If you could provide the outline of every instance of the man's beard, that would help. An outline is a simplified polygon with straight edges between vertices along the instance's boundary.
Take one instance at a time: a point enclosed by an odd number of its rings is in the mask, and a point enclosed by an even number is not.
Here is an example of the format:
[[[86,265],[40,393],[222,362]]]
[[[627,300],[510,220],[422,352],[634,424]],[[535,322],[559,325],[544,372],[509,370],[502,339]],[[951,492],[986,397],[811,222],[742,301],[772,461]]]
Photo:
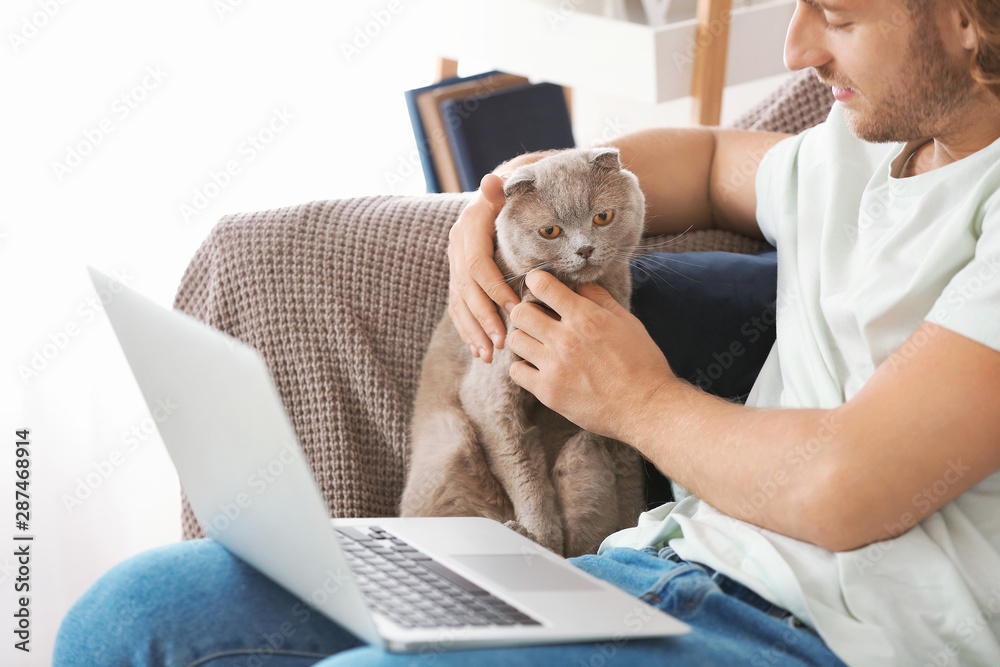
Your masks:
[[[954,131],[954,123],[964,121],[957,113],[974,98],[975,85],[968,63],[959,61],[948,55],[933,20],[931,12],[927,11],[917,18],[917,26],[908,46],[907,59],[910,65],[879,100],[859,94],[854,103],[865,105],[856,109],[846,108],[846,119],[850,130],[861,139],[872,143],[905,142],[935,136],[943,130]],[[838,76],[830,67],[816,67],[817,76],[825,83],[856,90],[850,81]]]

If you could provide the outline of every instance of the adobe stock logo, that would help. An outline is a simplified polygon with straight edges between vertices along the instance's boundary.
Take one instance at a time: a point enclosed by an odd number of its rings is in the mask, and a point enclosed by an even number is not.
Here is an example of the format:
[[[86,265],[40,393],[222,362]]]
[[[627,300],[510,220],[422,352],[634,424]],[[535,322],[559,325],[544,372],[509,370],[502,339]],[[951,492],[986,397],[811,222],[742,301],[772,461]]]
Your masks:
[[[169,73],[163,71],[160,65],[150,65],[145,68],[141,77],[134,85],[130,86],[115,98],[110,107],[110,112],[94,125],[83,129],[81,138],[71,142],[65,147],[62,161],[52,161],[52,171],[60,183],[83,164],[107,138],[147,100],[152,92],[159,88]]]
[[[88,296],[78,304],[74,311],[74,315],[64,324],[49,332],[42,343],[29,351],[27,361],[19,364],[15,370],[22,383],[26,385],[44,372],[72,345],[73,341],[85,331],[88,325],[95,321],[102,311],[104,306],[111,302],[115,295],[134,281],[134,277],[125,270],[113,272],[113,278],[106,289],[100,289],[95,296]]]
[[[39,9],[22,18],[17,32],[8,32],[8,40],[14,53],[18,53],[27,43],[38,35],[60,12],[63,6],[68,4],[69,0],[39,0],[38,5]]]
[[[390,0],[383,9],[375,10],[370,13],[371,19],[361,25],[355,26],[352,41],[342,41],[339,46],[341,52],[347,63],[351,63],[353,59],[361,55],[364,50],[370,46],[373,40],[377,39],[393,20],[402,10],[402,6],[399,0]]]
[[[201,183],[192,189],[190,198],[178,204],[178,213],[185,224],[193,221],[203,212],[233,183],[235,179],[289,127],[296,118],[285,106],[272,108],[270,117],[256,130],[246,135],[241,141],[235,153],[225,160],[218,168],[210,170]]]
[[[162,398],[158,398],[149,406],[150,416],[123,432],[121,438],[122,446],[114,449],[106,456],[91,463],[88,470],[76,478],[75,484],[71,490],[63,493],[61,499],[65,509],[71,514],[97,493],[98,489],[110,480],[117,470],[123,469],[129,458],[139,450],[140,445],[157,432],[158,425],[165,423],[177,412],[180,406],[171,399],[170,395]]]

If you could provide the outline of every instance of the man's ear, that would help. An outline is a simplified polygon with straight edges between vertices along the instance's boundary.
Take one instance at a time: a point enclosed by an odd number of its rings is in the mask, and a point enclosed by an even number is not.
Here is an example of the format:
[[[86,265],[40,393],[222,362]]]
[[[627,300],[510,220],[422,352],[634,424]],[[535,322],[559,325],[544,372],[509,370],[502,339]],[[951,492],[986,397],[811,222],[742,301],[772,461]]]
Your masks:
[[[979,28],[959,7],[953,7],[950,11],[950,18],[954,29],[958,37],[959,43],[964,50],[971,52],[976,51],[981,37]]]

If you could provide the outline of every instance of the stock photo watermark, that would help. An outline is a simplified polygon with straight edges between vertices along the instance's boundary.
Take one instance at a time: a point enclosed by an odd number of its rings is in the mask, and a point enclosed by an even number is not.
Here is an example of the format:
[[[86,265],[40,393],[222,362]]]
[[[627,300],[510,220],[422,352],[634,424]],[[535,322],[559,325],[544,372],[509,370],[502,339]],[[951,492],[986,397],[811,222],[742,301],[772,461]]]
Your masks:
[[[612,118],[606,118],[602,126],[601,132],[591,143],[592,146],[596,146],[610,142],[624,135],[630,128],[629,124],[616,115]]]
[[[340,42],[339,47],[341,53],[347,63],[351,63],[353,59],[361,55],[375,40],[379,38],[403,9],[402,2],[398,0],[389,0],[383,8],[371,11],[368,19],[363,24],[355,26],[350,40]]]
[[[897,371],[916,357],[936,335],[940,332],[941,328],[935,325],[925,324],[920,328],[897,349],[888,359],[886,363],[892,370]]]
[[[215,13],[217,18],[221,21],[225,20],[230,14],[245,5],[246,0],[213,0],[212,4],[212,8]]]
[[[99,290],[95,296],[89,296],[79,303],[74,311],[74,315],[64,324],[46,335],[45,341],[30,351],[27,360],[17,366],[16,371],[21,381],[25,385],[42,374],[59,358],[99,315],[103,310],[103,306],[111,302],[115,295],[134,281],[134,277],[129,274],[126,269],[113,272],[109,288]]]
[[[913,495],[911,499],[911,506],[918,512],[905,511],[894,521],[884,523],[883,525],[887,538],[881,541],[871,543],[862,549],[860,554],[852,560],[858,573],[863,574],[868,570],[874,568],[896,545],[894,538],[906,532],[915,526],[943,499],[949,495],[953,486],[959,482],[973,468],[962,463],[961,459],[947,461],[947,468],[939,478]]]
[[[979,609],[978,613],[962,618],[954,627],[953,633],[962,640],[951,641],[939,646],[925,649],[924,653],[927,658],[927,662],[923,663],[923,667],[944,667],[961,664],[962,646],[972,641],[976,635],[986,630],[990,630],[995,620],[1000,614],[1000,588],[991,588],[990,597]]]
[[[855,243],[867,232],[876,228],[879,222],[883,220],[889,206],[893,200],[893,196],[887,188],[874,192],[871,197],[862,203],[857,225],[845,227],[844,232],[851,242]]]
[[[343,588],[351,576],[348,572],[340,568],[334,569],[328,568],[322,581],[317,584],[304,603],[297,601],[291,608],[289,612],[296,622],[285,620],[275,625],[275,630],[262,632],[260,636],[264,645],[251,651],[246,663],[248,667],[264,667],[275,652],[283,648],[298,630],[296,623],[301,626],[308,622],[314,614],[313,608],[324,605],[333,596],[337,595]]]
[[[685,68],[694,64],[696,54],[700,51],[708,48],[728,30],[732,20],[732,13],[730,8],[725,8],[718,17],[704,25],[699,25],[693,37],[688,37],[684,51],[672,53],[672,60],[677,72],[682,73]]]
[[[192,222],[229,188],[237,177],[262,153],[270,147],[277,138],[289,128],[295,119],[295,115],[282,105],[273,109],[270,115],[259,128],[245,136],[239,144],[234,155],[225,160],[218,168],[210,170],[200,184],[194,187],[189,198],[178,205],[178,213],[185,224]]]
[[[14,500],[13,527],[16,531],[13,536],[13,555],[17,566],[13,589],[15,596],[14,628],[13,633],[16,639],[13,644],[14,648],[26,653],[30,652],[32,611],[31,606],[32,566],[34,538],[31,529],[32,472],[31,467],[35,445],[32,440],[30,428],[22,428],[14,432],[13,450],[15,467],[13,496]]]
[[[585,0],[562,0],[555,9],[546,10],[545,15],[551,29],[555,30],[573,16],[580,6],[584,4]]]
[[[617,636],[609,640],[598,642],[593,645],[593,651],[588,659],[579,658],[576,664],[588,667],[604,667],[618,655],[619,650],[629,643],[631,639],[621,636]],[[639,632],[658,614],[664,613],[652,605],[637,599],[635,604],[625,615],[623,619],[625,627],[631,632]]]
[[[692,382],[704,391],[710,391],[711,387],[730,369],[734,366],[738,359],[748,352],[749,348],[774,329],[781,311],[797,306],[798,299],[793,293],[779,291],[773,304],[747,320],[740,327],[740,339],[733,340],[724,349],[712,351],[712,362],[695,370]]]
[[[747,154],[739,164],[732,166],[727,178],[722,184],[722,189],[728,194],[748,184],[752,184],[756,182],[756,175],[758,167],[769,149],[757,149]]]
[[[64,147],[61,158],[52,162],[51,166],[53,174],[60,183],[85,163],[101,145],[108,141],[111,135],[150,98],[151,94],[159,88],[169,75],[159,64],[146,66],[139,79],[114,98],[107,113],[98,121],[82,130],[78,139],[72,141]]]
[[[843,426],[832,412],[823,417],[814,435],[786,451],[783,458],[784,465],[770,473],[767,478],[758,481],[750,494],[741,500],[740,509],[743,517],[756,517],[778,494],[783,487],[793,480],[794,474],[800,471],[817,456],[824,446],[831,442]]]
[[[394,171],[383,171],[383,179],[390,192],[395,192],[397,187],[415,174],[420,173],[422,169],[419,152],[415,149],[405,155],[400,155],[396,163],[396,167]]]
[[[85,474],[76,478],[71,491],[62,493],[61,500],[65,509],[71,514],[80,507],[119,470],[123,468],[129,457],[138,451],[139,447],[157,432],[158,425],[165,423],[177,412],[179,406],[169,397],[157,398],[150,410],[150,416],[123,432],[121,438],[121,448],[114,449],[106,456],[91,463],[90,470]]]
[[[297,448],[291,443],[284,443],[271,459],[258,467],[244,482],[245,490],[235,494],[231,500],[218,504],[214,515],[203,528],[209,536],[214,538],[228,530],[239,521],[244,511],[252,505],[255,498],[266,492],[284,473],[288,465],[297,460]]]
[[[800,642],[803,636],[800,631],[801,623],[794,616],[790,618],[790,623],[798,623],[799,628],[790,624],[782,633],[780,639],[773,642],[765,649],[757,652],[752,656],[748,664],[752,667],[771,667],[783,665],[787,662],[789,650]]]
[[[970,270],[951,282],[943,294],[946,305],[940,305],[931,315],[939,322],[946,323],[952,312],[957,312],[973,301],[1000,276],[1000,257],[988,255],[979,260],[977,257],[975,270]]]
[[[36,9],[25,15],[20,20],[16,29],[8,32],[8,41],[14,53],[19,53],[23,47],[40,34],[61,12],[64,7],[69,4],[71,0],[38,0]]]

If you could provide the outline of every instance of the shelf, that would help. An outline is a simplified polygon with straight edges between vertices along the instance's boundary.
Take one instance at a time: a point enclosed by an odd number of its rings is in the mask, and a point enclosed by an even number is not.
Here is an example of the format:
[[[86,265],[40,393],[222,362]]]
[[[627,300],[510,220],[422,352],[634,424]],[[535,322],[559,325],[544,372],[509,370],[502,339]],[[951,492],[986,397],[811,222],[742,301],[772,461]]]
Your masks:
[[[696,43],[697,19],[654,27],[571,10],[571,0],[557,6],[526,0],[435,0],[440,6],[434,15],[434,37],[439,54],[453,60],[468,59],[485,62],[494,68],[570,87],[577,87],[650,103],[658,103],[691,95]],[[795,5],[794,0],[774,0],[734,9],[729,30],[725,85],[737,84],[786,72],[782,59],[783,42]],[[708,25],[708,34],[725,36],[724,25]]]

